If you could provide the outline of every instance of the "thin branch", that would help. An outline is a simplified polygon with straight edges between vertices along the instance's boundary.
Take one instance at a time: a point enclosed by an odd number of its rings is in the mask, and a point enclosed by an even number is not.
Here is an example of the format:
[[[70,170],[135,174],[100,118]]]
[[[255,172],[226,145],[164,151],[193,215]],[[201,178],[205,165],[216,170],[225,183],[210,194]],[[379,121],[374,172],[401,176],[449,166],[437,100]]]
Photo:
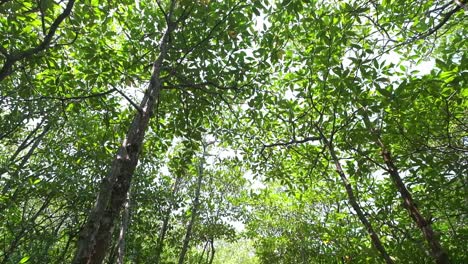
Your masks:
[[[169,85],[170,86],[166,86],[162,89],[170,89],[187,88],[198,89],[206,91],[203,89],[207,86],[211,86],[221,90],[237,90],[241,88],[236,85],[228,86],[223,86],[217,83],[210,81],[205,81],[207,82],[203,82],[194,84],[189,84],[185,83],[177,84],[168,83]]]
[[[74,32],[75,36],[74,37],[71,41],[64,43],[58,43],[54,45],[54,47],[63,46],[68,46],[74,44],[78,38],[79,34],[78,32]]]
[[[454,14],[459,10],[462,8],[459,6],[457,6],[446,14],[444,15],[444,19],[438,24],[434,27],[425,33],[418,36],[417,39],[420,39],[425,38],[431,35],[441,28],[443,26],[446,24],[453,14]]]
[[[117,92],[125,98],[141,115],[143,111],[142,110],[138,105],[134,102],[124,93],[118,89],[112,84],[110,85],[113,86],[113,90],[117,91]]]
[[[46,96],[42,96],[37,98],[25,99],[24,101],[28,102],[31,101],[43,100],[46,99],[59,100],[63,102],[66,101],[75,100],[90,99],[88,98],[98,97],[110,94],[116,91],[119,91],[114,88],[114,89],[109,90],[104,92],[91,94],[83,96],[74,96],[66,97]]]
[[[191,13],[193,10],[195,6],[193,3],[190,7],[191,8],[187,7],[183,9],[185,10],[183,10],[181,15],[176,21],[177,24],[182,22],[183,21],[188,18],[188,17]]]
[[[168,15],[166,13],[161,5],[160,0],[157,0],[156,3],[163,14],[165,19],[168,24],[170,23]]]
[[[418,40],[423,39],[430,36],[435,33],[446,24],[449,20],[457,11],[461,9],[461,8],[462,7],[457,5],[455,8],[445,14],[443,19],[435,26],[429,30],[424,33],[421,34],[413,37],[406,41],[394,46],[388,50],[386,52],[407,44],[414,42]]]
[[[37,47],[29,49],[22,53],[18,56],[18,60],[22,59],[28,56],[30,56],[47,48],[48,47],[58,28],[58,27],[71,13],[75,0],[70,0],[67,4],[66,8],[64,10],[55,20],[51,26],[48,33],[45,37],[43,41]]]
[[[317,141],[321,139],[321,137],[317,136],[315,137],[306,137],[300,140],[294,139],[287,142],[279,142],[268,144],[263,144],[262,151],[266,148],[274,147],[279,146],[287,146],[304,143],[312,141]]]
[[[449,6],[452,5],[452,1],[451,1],[449,2],[448,2],[445,4],[439,7],[429,10],[424,13],[427,15],[431,15],[429,14],[433,13],[437,11],[444,10]]]
[[[46,119],[42,119],[37,125],[28,135],[24,140],[18,147],[16,151],[9,159],[10,162],[14,162],[19,153],[26,148],[31,144],[37,139],[37,137],[31,140],[42,126],[44,124],[45,120]]]
[[[49,31],[40,44],[36,47],[28,49],[19,53],[5,54],[6,50],[4,49],[0,51],[6,56],[6,60],[4,64],[0,70],[0,81],[1,81],[11,74],[11,70],[14,64],[19,61],[23,59],[34,55],[48,48],[59,26],[71,13],[75,0],[69,0],[64,10],[54,21],[49,29]]]

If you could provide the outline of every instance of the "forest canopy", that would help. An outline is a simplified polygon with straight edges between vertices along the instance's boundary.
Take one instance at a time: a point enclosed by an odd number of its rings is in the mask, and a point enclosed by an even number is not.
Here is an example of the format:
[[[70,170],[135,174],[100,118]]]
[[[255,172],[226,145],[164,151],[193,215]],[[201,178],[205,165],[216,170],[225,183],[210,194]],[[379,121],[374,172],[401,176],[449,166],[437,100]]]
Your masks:
[[[468,5],[465,0],[406,1],[402,0],[277,0],[153,0],[149,1],[45,0],[0,0],[0,263],[71,263],[75,264],[126,263],[291,264],[308,263],[468,263],[468,41]]]

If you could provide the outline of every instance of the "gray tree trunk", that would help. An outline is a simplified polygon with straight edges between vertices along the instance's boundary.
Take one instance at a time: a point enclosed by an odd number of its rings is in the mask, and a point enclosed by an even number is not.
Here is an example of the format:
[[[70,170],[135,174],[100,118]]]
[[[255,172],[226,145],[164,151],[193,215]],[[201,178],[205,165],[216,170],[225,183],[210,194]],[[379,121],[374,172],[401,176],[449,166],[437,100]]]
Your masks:
[[[187,226],[185,237],[183,243],[181,252],[179,256],[179,260],[178,262],[179,264],[183,264],[187,252],[189,248],[190,239],[193,227],[195,223],[196,218],[198,214],[199,203],[199,199],[202,182],[203,176],[204,165],[205,150],[206,146],[204,144],[204,148],[202,158],[200,161],[198,168],[198,175],[197,182],[196,191],[193,204],[192,207],[191,218]]]
[[[341,166],[339,159],[336,154],[333,144],[322,132],[320,128],[317,127],[319,131],[322,141],[327,145],[328,149],[336,168],[336,170],[340,177],[347,193],[349,202],[352,207],[356,212],[359,219],[366,229],[369,235],[374,246],[380,254],[387,264],[392,264],[394,263],[387,252],[382,243],[378,235],[375,231],[372,225],[367,218],[357,200],[351,185],[344,171]]]
[[[133,121],[123,142],[112,164],[110,172],[104,179],[101,185],[99,194],[94,207],[90,213],[88,219],[81,232],[77,244],[77,249],[72,264],[101,264],[106,255],[108,250],[115,221],[118,217],[131,183],[132,177],[138,162],[139,156],[146,131],[157,99],[161,89],[160,73],[168,48],[169,36],[176,26],[171,20],[176,0],[172,0],[169,13],[167,20],[168,24],[159,46],[160,53],[157,59],[153,64],[153,68],[149,86],[140,104],[138,111],[135,115]]]
[[[181,181],[181,177],[177,177],[172,190],[171,196],[170,198],[169,207],[165,213],[162,226],[159,233],[158,240],[155,252],[155,257],[154,262],[155,264],[159,264],[161,255],[163,251],[164,247],[164,241],[169,225],[170,218],[173,207],[174,209],[175,202],[174,200],[176,195],[178,191],[179,185]]]
[[[124,262],[125,250],[125,238],[128,228],[130,217],[130,199],[131,193],[130,189],[129,189],[124,207],[124,211],[123,211],[121,224],[118,241],[117,257],[117,264],[123,264]]]

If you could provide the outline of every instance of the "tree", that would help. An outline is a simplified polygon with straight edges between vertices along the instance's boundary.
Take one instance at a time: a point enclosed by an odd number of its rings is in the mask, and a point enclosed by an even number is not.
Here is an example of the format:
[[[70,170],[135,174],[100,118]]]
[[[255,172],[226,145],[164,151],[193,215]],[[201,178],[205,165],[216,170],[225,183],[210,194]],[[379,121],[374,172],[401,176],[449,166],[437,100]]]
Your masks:
[[[357,263],[389,262],[467,263],[466,249],[466,142],[467,70],[465,1],[302,1],[296,0],[274,1],[100,1],[0,0],[0,224],[0,263],[160,263],[173,262],[218,263],[227,247],[238,248],[237,240],[252,244],[256,252],[239,251],[239,262],[248,259],[262,263],[350,262]],[[205,157],[203,174],[196,174],[197,156],[206,140],[216,142]],[[239,220],[246,225],[245,233],[232,226]]]

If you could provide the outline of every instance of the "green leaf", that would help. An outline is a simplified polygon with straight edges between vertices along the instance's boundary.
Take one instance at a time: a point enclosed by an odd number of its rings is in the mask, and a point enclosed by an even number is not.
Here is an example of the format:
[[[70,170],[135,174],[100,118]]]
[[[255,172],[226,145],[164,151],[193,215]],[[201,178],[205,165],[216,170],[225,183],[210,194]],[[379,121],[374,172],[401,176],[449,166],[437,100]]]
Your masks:
[[[449,83],[453,81],[458,75],[458,73],[453,71],[443,71],[445,72],[441,72],[440,77],[443,79],[445,83]]]
[[[17,263],[21,264],[26,263],[29,261],[30,257],[28,256],[24,257]]]
[[[378,92],[385,97],[389,98],[392,97],[392,92],[385,89],[377,89]]]

